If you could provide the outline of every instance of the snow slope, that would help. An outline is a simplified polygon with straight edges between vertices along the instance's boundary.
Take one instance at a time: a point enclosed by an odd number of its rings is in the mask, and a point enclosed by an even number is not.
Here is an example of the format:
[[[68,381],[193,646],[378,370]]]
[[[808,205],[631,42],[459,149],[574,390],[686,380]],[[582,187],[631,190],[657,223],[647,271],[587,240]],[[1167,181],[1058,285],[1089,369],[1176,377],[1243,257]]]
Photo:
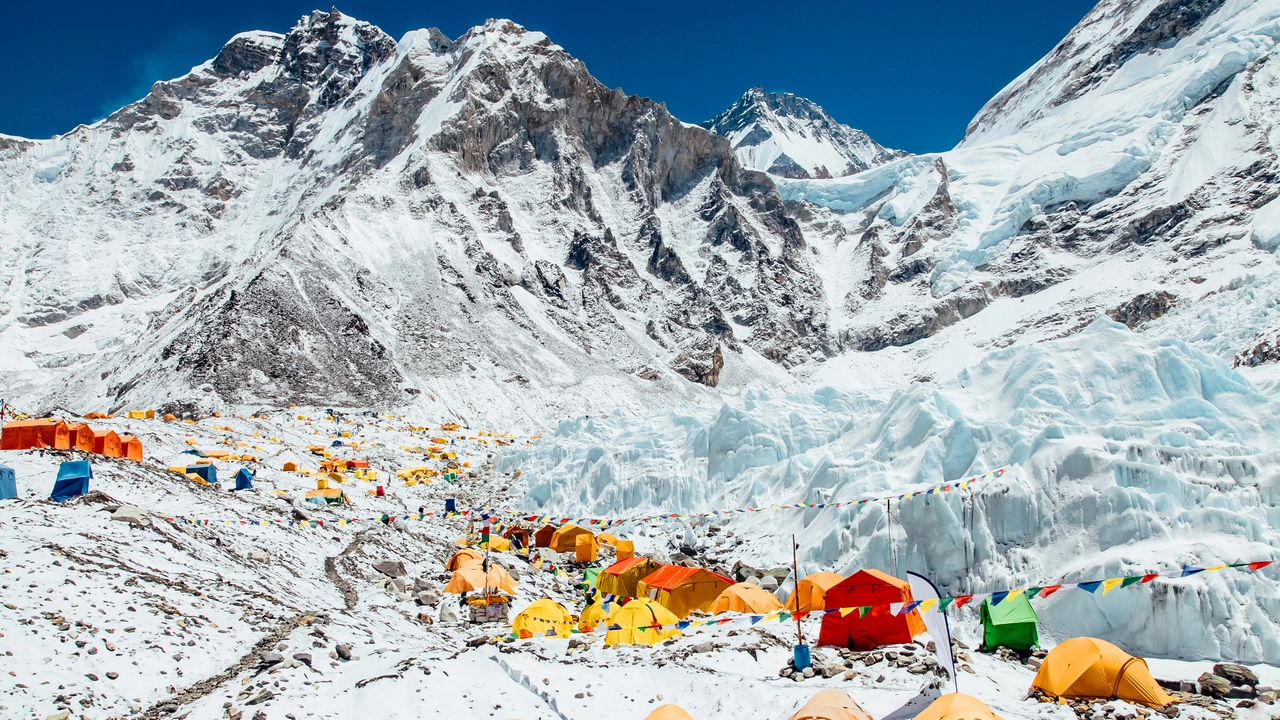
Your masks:
[[[903,156],[903,152],[885,149],[864,132],[839,123],[813,101],[790,94],[769,93],[759,86],[749,90],[733,105],[715,118],[703,123],[703,127],[729,139],[743,167],[783,177],[799,179],[840,177],[854,174]]]

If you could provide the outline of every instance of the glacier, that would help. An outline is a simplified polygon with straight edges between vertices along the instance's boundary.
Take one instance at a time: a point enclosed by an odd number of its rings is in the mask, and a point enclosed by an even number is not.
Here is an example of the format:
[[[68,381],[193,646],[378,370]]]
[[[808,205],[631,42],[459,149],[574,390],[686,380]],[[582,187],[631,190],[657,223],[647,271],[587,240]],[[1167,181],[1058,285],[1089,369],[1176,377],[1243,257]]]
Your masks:
[[[893,502],[891,531],[884,504],[718,516],[693,523],[703,543],[709,521],[750,539],[736,550],[765,564],[789,564],[789,548],[777,539],[795,532],[806,572],[819,569],[847,574],[865,566],[918,571],[934,579],[944,591],[958,594],[1153,572],[1178,566],[1272,558],[1280,544],[1274,521],[1280,518],[1280,403],[1260,392],[1223,360],[1175,339],[1150,339],[1101,316],[1082,332],[1060,340],[996,351],[943,384],[918,383],[887,394],[826,388],[784,396],[756,390],[718,408],[679,408],[638,417],[622,412],[563,421],[552,437],[502,456],[499,468],[519,471],[525,511],[622,518],[797,503],[840,502],[922,489],[1004,467],[1003,477],[975,482],[966,490]],[[1060,639],[1084,634],[1108,638],[1135,652],[1189,659],[1228,658],[1249,662],[1280,662],[1280,588],[1274,571],[1255,575],[1222,574],[1102,596],[1074,591],[1038,603],[1044,631]],[[685,523],[669,520],[650,531],[683,540]],[[961,621],[976,622],[976,614],[962,612]]]

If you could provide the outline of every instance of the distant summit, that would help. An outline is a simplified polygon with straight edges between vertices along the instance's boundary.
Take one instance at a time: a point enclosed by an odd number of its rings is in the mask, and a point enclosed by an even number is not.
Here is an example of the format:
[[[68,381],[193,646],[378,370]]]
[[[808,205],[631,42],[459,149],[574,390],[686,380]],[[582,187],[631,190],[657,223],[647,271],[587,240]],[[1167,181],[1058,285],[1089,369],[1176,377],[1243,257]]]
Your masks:
[[[907,153],[888,149],[875,142],[867,133],[840,123],[813,101],[790,94],[769,93],[759,86],[747,91],[735,104],[702,126],[729,139],[739,160],[744,167],[792,179],[830,178],[851,175],[907,155]]]

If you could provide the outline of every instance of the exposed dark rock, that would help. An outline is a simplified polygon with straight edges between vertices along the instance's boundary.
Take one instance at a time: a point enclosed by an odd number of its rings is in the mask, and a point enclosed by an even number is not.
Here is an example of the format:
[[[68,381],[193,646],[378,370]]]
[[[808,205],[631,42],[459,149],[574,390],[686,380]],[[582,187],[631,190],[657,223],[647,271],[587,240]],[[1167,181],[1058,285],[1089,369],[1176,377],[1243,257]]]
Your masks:
[[[1157,319],[1175,307],[1177,303],[1175,296],[1165,291],[1156,291],[1138,295],[1119,306],[1107,312],[1108,317],[1133,329],[1151,320]]]

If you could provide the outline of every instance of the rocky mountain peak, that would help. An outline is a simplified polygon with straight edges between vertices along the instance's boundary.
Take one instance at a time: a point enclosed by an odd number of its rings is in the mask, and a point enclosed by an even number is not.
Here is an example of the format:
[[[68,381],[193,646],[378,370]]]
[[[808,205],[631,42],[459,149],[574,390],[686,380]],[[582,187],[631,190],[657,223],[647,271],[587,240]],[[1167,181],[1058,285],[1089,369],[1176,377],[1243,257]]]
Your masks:
[[[815,102],[789,93],[772,93],[758,86],[750,89],[732,106],[713,119],[703,123],[703,127],[729,138],[739,160],[745,167],[792,179],[825,178],[847,176],[887,162],[906,154],[884,148],[864,132],[839,123]]]

